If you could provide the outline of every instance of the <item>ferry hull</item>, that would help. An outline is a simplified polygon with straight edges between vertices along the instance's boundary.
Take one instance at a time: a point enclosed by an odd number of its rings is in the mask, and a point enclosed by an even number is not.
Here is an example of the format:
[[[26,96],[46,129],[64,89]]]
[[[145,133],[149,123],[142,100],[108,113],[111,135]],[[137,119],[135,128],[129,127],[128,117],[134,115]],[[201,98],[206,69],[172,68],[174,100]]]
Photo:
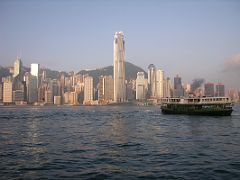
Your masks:
[[[173,111],[173,109],[161,108],[162,109],[162,113],[165,114],[178,114],[195,115],[212,116],[231,116],[231,114],[233,110],[231,109],[212,110],[204,110],[206,109],[202,110],[178,110],[174,109]]]

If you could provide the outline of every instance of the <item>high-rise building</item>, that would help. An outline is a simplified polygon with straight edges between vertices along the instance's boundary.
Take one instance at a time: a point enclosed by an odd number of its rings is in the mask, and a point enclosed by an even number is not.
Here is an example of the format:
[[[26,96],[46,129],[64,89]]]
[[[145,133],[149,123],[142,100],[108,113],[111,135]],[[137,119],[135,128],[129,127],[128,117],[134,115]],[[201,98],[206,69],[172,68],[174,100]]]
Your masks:
[[[17,57],[16,61],[14,63],[14,72],[13,77],[20,76],[21,76],[22,67],[22,63],[21,59]]]
[[[106,104],[112,101],[113,101],[114,92],[113,91],[113,80],[112,76],[100,76],[99,78],[98,95],[98,100],[100,104]]]
[[[136,86],[136,99],[138,100],[142,100],[146,99],[146,96],[147,86],[145,77],[144,72],[139,72],[137,73]]]
[[[31,78],[30,89],[29,94],[30,92],[30,97],[29,102],[32,103],[37,102],[38,98],[38,94],[39,80],[39,73],[40,65],[35,63],[31,64]]]
[[[18,102],[23,102],[24,100],[24,91],[22,90],[17,90],[13,91],[13,103],[14,101],[17,105]]]
[[[45,102],[45,93],[46,87],[42,84],[38,89],[38,102],[42,103]]]
[[[49,89],[47,90],[45,90],[45,103],[48,104],[53,104],[53,94],[51,90]]]
[[[165,83],[165,97],[172,97],[172,86],[170,80],[169,76],[168,78],[167,76]]]
[[[65,77],[64,73],[62,73],[60,79],[60,91],[61,95],[60,93],[61,98],[61,102],[64,103],[64,99],[65,87]]]
[[[230,97],[233,102],[236,103],[240,101],[240,92],[236,89],[230,89],[228,92],[228,97]]]
[[[214,83],[205,83],[204,86],[204,95],[207,97],[214,97]]]
[[[124,40],[124,36],[123,32],[116,32],[114,36],[114,40],[113,44],[114,50],[114,101],[117,102],[122,102],[126,101],[126,93],[125,76],[125,72],[124,53],[125,49],[124,44],[125,44]]]
[[[37,86],[38,82],[37,84],[38,81],[36,76],[29,75],[31,76],[29,84],[29,101],[30,103],[34,103],[37,102],[38,98],[38,84]]]
[[[220,97],[224,97],[225,95],[225,88],[224,84],[220,83],[216,84],[216,89],[215,96]]]
[[[149,89],[148,87],[150,98],[156,98],[156,90],[157,92],[156,87],[156,69],[155,65],[151,64],[148,66],[148,81]]]
[[[163,98],[165,96],[164,87],[164,79],[165,79],[164,75],[164,71],[162,70],[157,70],[156,73],[156,98],[159,99]]]
[[[181,78],[178,74],[175,78],[174,76],[174,97],[179,97],[184,96],[184,90],[182,86]]]
[[[91,104],[93,100],[93,77],[89,76],[86,76],[84,79],[84,104]]]
[[[78,94],[75,92],[65,92],[64,95],[64,104],[78,105],[79,104],[78,101]]]
[[[13,92],[12,94],[13,88],[13,86],[11,77],[7,77],[9,78],[4,78],[3,83],[3,103],[10,104],[13,102],[13,94],[12,96]]]
[[[51,88],[53,94],[53,98],[55,96],[60,96],[61,92],[60,94],[60,81],[59,81],[55,79],[51,80],[51,86],[52,90]]]
[[[37,78],[36,76],[32,76],[29,72],[26,72],[24,78],[25,83],[26,81],[26,85],[27,93],[26,91],[27,99],[28,103],[33,103],[37,102],[38,98],[37,83]]]
[[[128,101],[132,101],[136,99],[136,81],[135,79],[131,79],[128,81],[126,81],[126,98]]]
[[[36,63],[32,63],[34,64],[31,64],[31,74],[32,76],[36,76],[38,79],[39,75],[40,65]]]
[[[1,82],[0,83],[0,102],[2,102],[3,98],[3,86]]]

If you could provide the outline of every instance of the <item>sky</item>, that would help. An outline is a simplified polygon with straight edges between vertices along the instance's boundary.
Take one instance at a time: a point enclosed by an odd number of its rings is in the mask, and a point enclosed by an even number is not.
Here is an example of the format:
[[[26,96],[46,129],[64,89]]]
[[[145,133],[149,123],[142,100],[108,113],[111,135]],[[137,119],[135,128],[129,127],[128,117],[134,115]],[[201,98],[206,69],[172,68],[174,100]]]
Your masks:
[[[125,40],[125,60],[134,64],[146,70],[149,64],[153,64],[158,68],[165,71],[165,75],[172,78],[178,74],[182,77],[182,81],[191,83],[194,78],[203,78],[208,82],[222,82],[232,88],[240,88],[240,0],[200,0],[135,0],[68,0],[43,0],[39,1],[29,0],[0,0],[0,65],[5,66],[13,65],[17,56],[21,56],[24,66],[28,66],[32,63],[38,63],[43,67],[61,71],[78,71],[82,69],[92,69],[107,66],[113,64],[113,36],[116,31],[123,31]]]

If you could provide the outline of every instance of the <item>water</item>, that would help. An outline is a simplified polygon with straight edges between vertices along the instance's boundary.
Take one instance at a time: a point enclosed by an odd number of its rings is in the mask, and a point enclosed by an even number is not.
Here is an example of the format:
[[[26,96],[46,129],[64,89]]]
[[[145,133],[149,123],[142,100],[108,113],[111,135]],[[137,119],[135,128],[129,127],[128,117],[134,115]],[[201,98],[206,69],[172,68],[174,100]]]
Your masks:
[[[123,179],[201,179],[240,179],[240,106],[235,106],[231,117],[209,117],[178,115],[162,115],[159,107],[130,107],[117,106],[113,107],[24,107],[20,108],[10,107],[0,107],[0,179]]]

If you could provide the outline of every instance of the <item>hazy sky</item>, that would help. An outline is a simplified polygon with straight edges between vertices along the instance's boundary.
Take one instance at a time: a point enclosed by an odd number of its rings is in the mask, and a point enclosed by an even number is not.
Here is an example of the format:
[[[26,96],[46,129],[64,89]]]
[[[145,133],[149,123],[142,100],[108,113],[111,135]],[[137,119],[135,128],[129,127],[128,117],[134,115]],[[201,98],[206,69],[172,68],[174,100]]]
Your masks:
[[[208,81],[216,82],[221,81],[232,87],[240,87],[240,0],[213,0],[209,1],[205,0],[174,0],[137,0],[103,0],[61,1],[47,0],[35,1],[31,0],[27,1],[21,0],[0,0],[0,66],[12,65],[17,55],[21,55],[24,66],[28,66],[32,63],[39,63],[43,66],[56,70],[77,71],[81,69],[96,68],[113,64],[113,36],[116,31],[123,31],[125,36],[126,48],[125,60],[131,62],[146,70],[148,65],[151,63],[155,64],[158,68],[163,69],[167,75],[173,78],[174,75],[178,74],[183,77],[183,82],[190,82],[195,78],[204,78]]]

